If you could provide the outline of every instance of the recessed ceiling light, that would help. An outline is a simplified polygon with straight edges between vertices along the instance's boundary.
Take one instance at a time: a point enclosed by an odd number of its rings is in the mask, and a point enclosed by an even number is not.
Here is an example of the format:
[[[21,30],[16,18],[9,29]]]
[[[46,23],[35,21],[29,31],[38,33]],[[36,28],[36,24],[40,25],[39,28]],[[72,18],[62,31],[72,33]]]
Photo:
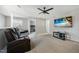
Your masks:
[[[17,7],[21,8],[21,5],[17,5]]]

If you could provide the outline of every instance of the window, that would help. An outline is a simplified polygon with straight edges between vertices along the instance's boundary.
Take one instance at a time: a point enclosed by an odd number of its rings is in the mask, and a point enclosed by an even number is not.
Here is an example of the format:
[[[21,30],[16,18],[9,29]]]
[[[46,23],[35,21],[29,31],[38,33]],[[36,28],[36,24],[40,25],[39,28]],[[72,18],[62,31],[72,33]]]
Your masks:
[[[23,21],[22,20],[14,19],[13,22],[13,27],[21,27],[23,23]]]

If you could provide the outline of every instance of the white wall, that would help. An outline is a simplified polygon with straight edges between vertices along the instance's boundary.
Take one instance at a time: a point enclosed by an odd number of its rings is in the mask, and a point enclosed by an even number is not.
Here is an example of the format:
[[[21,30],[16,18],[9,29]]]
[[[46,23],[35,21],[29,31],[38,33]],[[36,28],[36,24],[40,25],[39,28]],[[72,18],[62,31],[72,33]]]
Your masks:
[[[0,28],[4,28],[5,26],[5,16],[0,14]]]
[[[50,29],[50,33],[54,32],[52,31],[64,31],[69,33],[71,37],[71,40],[78,41],[79,43],[79,22],[78,24],[79,20],[79,9],[74,9],[76,10],[73,10],[67,13],[63,14],[63,16],[61,17],[68,16],[72,16],[73,18],[73,26],[71,28],[63,27],[64,28],[60,27],[54,27],[53,22],[53,20],[49,21],[51,22],[50,27],[51,31]]]

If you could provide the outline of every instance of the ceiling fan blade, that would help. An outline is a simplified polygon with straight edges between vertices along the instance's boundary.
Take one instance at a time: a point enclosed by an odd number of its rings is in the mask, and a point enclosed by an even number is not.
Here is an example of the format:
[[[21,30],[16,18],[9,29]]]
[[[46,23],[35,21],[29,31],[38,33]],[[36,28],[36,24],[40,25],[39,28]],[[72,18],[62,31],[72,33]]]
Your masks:
[[[44,13],[48,14],[50,13],[46,12]]]
[[[38,8],[37,7],[38,10],[43,11],[42,9]]]
[[[47,11],[52,10],[54,8],[49,8],[51,9],[44,10]]]
[[[43,13],[44,14],[50,14],[47,12],[40,12],[39,14]]]
[[[43,13],[44,12],[40,12],[39,14]]]

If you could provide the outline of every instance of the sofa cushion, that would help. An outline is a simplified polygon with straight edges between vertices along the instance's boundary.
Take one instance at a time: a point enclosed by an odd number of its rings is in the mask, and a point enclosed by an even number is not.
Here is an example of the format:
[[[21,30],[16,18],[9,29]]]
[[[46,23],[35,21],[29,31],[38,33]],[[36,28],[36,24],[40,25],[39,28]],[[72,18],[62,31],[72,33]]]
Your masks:
[[[20,32],[18,28],[13,28],[13,29],[17,35],[18,37],[19,39],[20,37]]]
[[[8,42],[10,42],[14,40],[16,40],[17,36],[15,34],[12,29],[6,29],[5,32],[6,37]]]

